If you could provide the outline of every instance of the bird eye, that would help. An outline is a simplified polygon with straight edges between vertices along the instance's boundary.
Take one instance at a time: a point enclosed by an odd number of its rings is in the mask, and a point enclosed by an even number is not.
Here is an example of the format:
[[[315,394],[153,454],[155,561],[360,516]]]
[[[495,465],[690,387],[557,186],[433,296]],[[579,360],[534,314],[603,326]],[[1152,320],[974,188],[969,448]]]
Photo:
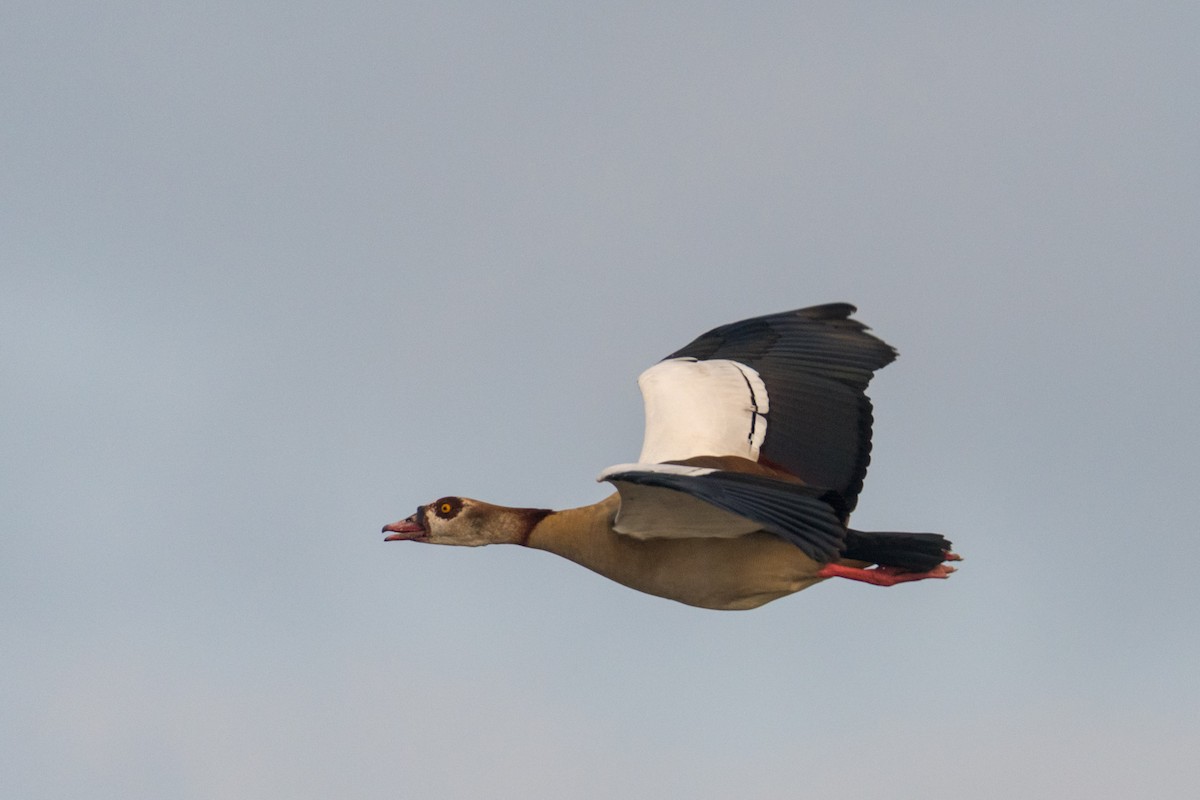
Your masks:
[[[460,499],[453,497],[445,497],[438,500],[429,507],[439,517],[443,519],[452,519],[460,510],[462,505]]]

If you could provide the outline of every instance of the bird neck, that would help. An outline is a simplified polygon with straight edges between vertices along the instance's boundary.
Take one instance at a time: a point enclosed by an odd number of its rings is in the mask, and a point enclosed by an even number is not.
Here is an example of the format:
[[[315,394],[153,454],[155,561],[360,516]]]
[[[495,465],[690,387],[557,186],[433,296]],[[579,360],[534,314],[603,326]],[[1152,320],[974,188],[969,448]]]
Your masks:
[[[623,572],[632,557],[628,541],[614,532],[612,526],[619,503],[618,495],[614,494],[604,500],[588,506],[551,512],[533,526],[524,542],[526,546],[556,554],[608,577],[615,578]]]
[[[479,544],[514,544],[525,545],[533,531],[543,519],[555,512],[548,509],[508,507],[485,503],[481,501],[472,500],[473,506],[482,512],[479,528],[483,533]]]

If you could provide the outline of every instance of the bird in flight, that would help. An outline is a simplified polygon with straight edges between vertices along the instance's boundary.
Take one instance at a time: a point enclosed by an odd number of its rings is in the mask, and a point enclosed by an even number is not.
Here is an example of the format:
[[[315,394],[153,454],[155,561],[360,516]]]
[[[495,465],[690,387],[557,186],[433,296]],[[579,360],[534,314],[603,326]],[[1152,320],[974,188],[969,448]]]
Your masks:
[[[834,577],[883,586],[948,576],[956,570],[948,562],[961,560],[941,534],[862,531],[848,527],[871,458],[872,404],[864,392],[874,372],[894,360],[897,352],[852,317],[854,305],[834,303],[752,318],[713,329],[643,372],[638,381],[645,405],[645,436],[638,462],[608,467],[598,477],[617,490],[596,504],[564,510],[506,507],[452,495],[421,506],[407,519],[384,526],[385,540],[468,546],[512,544],[553,552],[633,589],[694,606],[713,609],[750,609]]]

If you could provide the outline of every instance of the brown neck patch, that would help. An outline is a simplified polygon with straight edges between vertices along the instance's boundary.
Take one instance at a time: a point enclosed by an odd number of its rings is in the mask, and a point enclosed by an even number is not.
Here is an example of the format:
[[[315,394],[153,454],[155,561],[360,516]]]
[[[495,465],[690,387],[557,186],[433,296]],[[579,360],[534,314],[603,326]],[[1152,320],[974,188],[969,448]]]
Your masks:
[[[526,546],[533,530],[539,523],[553,512],[549,509],[525,508],[515,508],[509,510],[513,517],[518,528],[519,533],[514,543],[522,546]]]

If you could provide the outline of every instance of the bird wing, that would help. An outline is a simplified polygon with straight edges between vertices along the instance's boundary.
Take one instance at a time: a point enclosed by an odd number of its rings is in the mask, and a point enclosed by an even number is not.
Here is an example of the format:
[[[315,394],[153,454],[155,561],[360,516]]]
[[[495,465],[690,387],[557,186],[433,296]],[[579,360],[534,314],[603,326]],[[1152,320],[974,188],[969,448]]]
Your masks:
[[[894,360],[896,350],[867,332],[867,326],[848,317],[857,310],[851,304],[835,303],[753,318],[712,329],[643,373],[638,379],[645,405],[646,428],[640,464],[681,461],[700,456],[738,456],[785,472],[812,486],[835,491],[843,517],[853,510],[870,460],[872,407],[864,392],[874,372]]]
[[[616,532],[638,538],[731,538],[764,529],[798,546],[803,552],[821,563],[835,560],[844,545],[845,529],[831,505],[819,498],[820,491],[791,479],[783,480],[760,474],[680,464],[626,464],[607,468],[597,479],[611,482],[619,491],[621,503],[614,525]]]

